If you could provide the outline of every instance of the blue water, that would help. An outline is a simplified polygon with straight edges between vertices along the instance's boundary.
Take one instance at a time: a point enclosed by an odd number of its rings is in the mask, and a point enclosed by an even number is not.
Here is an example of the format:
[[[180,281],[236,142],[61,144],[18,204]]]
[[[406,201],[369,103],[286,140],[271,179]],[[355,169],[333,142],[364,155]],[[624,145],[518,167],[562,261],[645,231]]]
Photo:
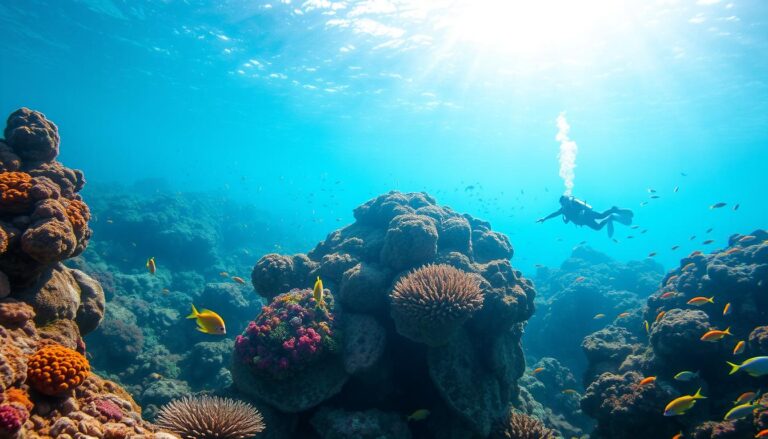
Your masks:
[[[512,264],[527,271],[537,264],[558,265],[581,240],[619,260],[640,259],[652,252],[669,267],[690,250],[724,245],[728,235],[764,227],[768,214],[763,188],[768,149],[768,2],[715,0],[535,1],[265,1],[3,0],[0,5],[0,114],[24,105],[41,111],[61,127],[63,163],[84,170],[90,182],[129,182],[163,177],[174,189],[215,191],[224,197],[258,205],[289,226],[306,245],[292,250],[304,251],[333,230],[352,221],[352,208],[388,190],[429,191],[439,202],[490,221],[494,228],[509,235],[517,251]],[[601,210],[614,205],[635,209],[636,231],[617,225],[616,244],[602,232],[562,224],[557,218],[541,226],[534,221],[555,209],[564,184],[558,175],[557,115],[564,112],[571,127],[570,136],[578,145],[573,193]],[[711,203],[728,202],[724,209],[709,210]],[[649,200],[649,187],[662,198]]]

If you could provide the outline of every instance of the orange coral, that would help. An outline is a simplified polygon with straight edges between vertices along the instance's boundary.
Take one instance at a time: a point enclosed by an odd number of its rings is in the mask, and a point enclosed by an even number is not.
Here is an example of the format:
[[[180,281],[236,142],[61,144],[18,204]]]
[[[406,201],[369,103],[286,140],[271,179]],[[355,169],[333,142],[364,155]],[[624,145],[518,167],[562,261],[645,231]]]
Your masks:
[[[33,186],[32,178],[29,174],[22,172],[2,172],[0,175],[0,208],[12,212],[20,212],[25,210],[31,205],[30,191]]]
[[[72,225],[75,232],[79,235],[85,230],[90,219],[90,211],[87,205],[82,200],[70,200],[66,206],[66,213],[69,220]]]
[[[23,390],[19,388],[11,388],[6,391],[5,394],[6,401],[10,403],[16,403],[26,408],[27,411],[31,411],[34,406],[29,397],[27,393]]]
[[[86,358],[77,352],[59,345],[48,345],[43,347],[30,357],[28,364],[28,383],[36,390],[47,395],[56,395],[78,387],[87,377],[90,371],[90,366]]]

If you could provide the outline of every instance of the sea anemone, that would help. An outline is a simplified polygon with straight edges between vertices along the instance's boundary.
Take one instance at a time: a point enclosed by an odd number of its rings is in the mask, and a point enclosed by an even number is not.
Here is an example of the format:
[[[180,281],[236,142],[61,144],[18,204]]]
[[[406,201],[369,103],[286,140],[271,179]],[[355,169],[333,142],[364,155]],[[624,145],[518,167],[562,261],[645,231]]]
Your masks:
[[[445,264],[428,265],[415,270],[399,280],[396,284],[391,295],[392,315],[401,334],[416,341],[434,345],[442,344],[475,312],[482,307],[484,296],[477,278],[471,274]]]
[[[491,439],[556,439],[557,435],[554,431],[547,428],[536,418],[520,413],[510,411],[509,416],[502,422],[497,427],[491,435]]]
[[[185,439],[243,439],[252,437],[265,429],[262,415],[252,406],[244,402],[225,398],[206,396],[194,397],[188,396],[171,402],[161,408],[158,414],[156,423],[160,428],[174,433]]]

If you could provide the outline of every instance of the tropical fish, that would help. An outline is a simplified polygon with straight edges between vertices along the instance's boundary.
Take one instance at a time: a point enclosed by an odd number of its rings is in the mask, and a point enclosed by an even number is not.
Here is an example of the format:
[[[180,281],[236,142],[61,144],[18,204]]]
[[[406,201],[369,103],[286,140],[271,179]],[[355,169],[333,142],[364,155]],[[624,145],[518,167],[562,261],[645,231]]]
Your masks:
[[[723,310],[723,316],[726,316],[731,314],[731,303],[729,302],[728,304],[727,302]]]
[[[725,255],[730,255],[741,251],[741,249],[737,247],[734,247],[728,250],[723,253]]]
[[[534,369],[531,374],[534,375],[536,375],[544,370],[544,367],[538,367]]]
[[[675,416],[683,414],[694,406],[697,400],[707,398],[701,395],[701,389],[698,389],[694,395],[684,395],[673,400],[665,407],[664,416]]]
[[[412,414],[407,417],[407,421],[421,421],[425,419],[430,415],[430,411],[426,409],[421,409],[414,411]]]
[[[696,239],[696,235],[692,235],[689,240],[694,241],[692,240]]]
[[[651,195],[650,198],[653,199],[658,199],[661,197],[658,195]]]
[[[737,211],[739,209],[740,205],[740,204],[737,203],[735,206],[734,204],[733,211]]]
[[[644,378],[639,382],[640,387],[641,386],[642,386],[655,382],[657,377],[655,376],[652,376]]]
[[[146,263],[146,267],[149,273],[153,275],[156,273],[156,266],[155,259],[154,257],[150,257],[147,261]]]
[[[713,228],[708,228],[705,233],[707,233],[707,234],[711,232],[712,230],[713,232]]]
[[[149,378],[153,380],[160,380],[164,377],[158,373],[154,372],[148,375]]]
[[[573,394],[578,395],[578,391],[577,391],[573,389],[565,389],[560,393],[567,394]]]
[[[707,298],[702,296],[698,296],[691,299],[687,302],[687,304],[697,306],[702,306],[708,303],[710,303],[714,304],[714,296]]]
[[[582,282],[587,279],[583,276],[581,276],[577,277],[574,281],[574,282],[578,283]]]
[[[677,193],[679,190],[679,186],[675,186],[673,190],[674,193]]]
[[[601,313],[599,313],[597,314],[592,318],[596,320],[601,319],[605,317],[605,314]]]
[[[324,304],[324,289],[323,284],[320,277],[318,276],[313,289],[313,296],[315,300],[318,304]]]
[[[753,240],[757,238],[756,237],[752,235],[745,235],[738,240],[738,242],[748,242]]]
[[[724,418],[725,421],[739,419],[747,416],[754,412],[755,410],[765,408],[762,405],[751,402],[752,403],[742,404],[737,406],[733,408],[727,412]]]
[[[708,245],[713,243],[715,241],[711,239],[709,239],[702,242],[703,245]]]
[[[663,311],[662,309],[662,311],[658,313],[655,319],[654,323],[658,323],[664,316],[666,313],[666,311]]]
[[[626,318],[630,316],[630,313],[628,312],[622,312],[624,313],[620,313],[617,317],[617,319],[624,318]]]
[[[649,324],[647,320],[644,320],[644,324],[645,330],[647,334],[651,331],[650,330]]]
[[[163,288],[162,291],[163,294],[166,295],[170,293],[170,290],[167,288]]]
[[[746,360],[739,365],[733,363],[727,362],[732,368],[728,375],[730,375],[742,370],[753,377],[757,377],[768,374],[768,356],[758,356]]]
[[[674,378],[675,380],[680,381],[687,382],[692,380],[698,378],[699,375],[698,372],[684,371],[682,371],[675,375]]]
[[[223,335],[227,334],[224,320],[216,313],[207,309],[203,309],[202,312],[198,312],[193,303],[192,308],[192,313],[185,318],[190,319],[196,319],[197,326],[197,330],[206,334]]]
[[[730,331],[730,327],[723,331],[714,329],[707,332],[701,337],[701,341],[712,342],[719,341],[727,335],[732,335]]]
[[[648,202],[646,201],[642,201],[644,202],[640,202],[640,206],[642,207],[648,204]]]
[[[639,227],[639,225],[634,225],[630,226],[630,229],[638,229]]]
[[[671,439],[683,439],[683,435],[682,431],[674,435]]]
[[[765,430],[762,430],[758,433],[755,435],[755,439],[756,438],[768,437],[768,429],[763,429]]]
[[[757,398],[759,393],[755,392],[744,392],[734,401],[734,405],[738,405],[751,402]]]
[[[673,282],[680,277],[677,275],[672,275],[674,276],[670,276],[666,281],[665,284],[669,284]]]
[[[663,293],[660,297],[660,299],[666,299],[676,295],[676,292],[672,291],[671,291]]]
[[[246,281],[242,278],[238,276],[233,276],[231,279],[235,282],[241,284],[246,284]]]
[[[702,251],[698,250],[694,250],[696,251],[691,252],[690,257],[695,257],[693,256],[701,255],[702,253]]]
[[[673,251],[676,250],[681,246],[677,245],[675,245],[671,247],[672,252]]]
[[[657,191],[655,189],[649,188],[646,190],[650,193],[656,193]]]
[[[682,268],[682,271],[687,271],[693,268],[695,268],[696,264],[692,262],[687,264]]]
[[[657,252],[650,252],[648,255],[648,257],[653,257],[657,255]]]
[[[225,278],[228,277],[229,277],[229,273],[225,271],[223,271],[219,273],[220,276]]]
[[[716,209],[721,208],[727,205],[727,203],[723,202],[719,202],[710,206],[710,209]]]

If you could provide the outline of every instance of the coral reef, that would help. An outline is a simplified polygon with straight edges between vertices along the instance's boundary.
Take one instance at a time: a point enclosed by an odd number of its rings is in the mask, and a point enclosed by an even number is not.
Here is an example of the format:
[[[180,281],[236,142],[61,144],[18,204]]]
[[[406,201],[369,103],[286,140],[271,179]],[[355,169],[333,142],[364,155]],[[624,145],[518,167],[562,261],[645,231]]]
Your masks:
[[[554,439],[558,436],[553,431],[548,429],[537,419],[524,414],[518,413],[511,411],[508,415],[507,419],[498,426],[491,437],[493,439]]]
[[[488,223],[439,205],[427,194],[391,192],[371,200],[354,210],[355,223],[333,232],[308,253],[289,256],[269,253],[255,263],[251,278],[255,290],[269,301],[295,289],[308,288],[319,275],[327,289],[334,294],[340,349],[329,356],[284,378],[260,372],[242,361],[233,361],[234,385],[256,401],[292,413],[298,423],[294,434],[309,437],[319,434],[323,438],[370,437],[488,437],[495,422],[506,416],[509,406],[518,400],[517,380],[526,368],[520,343],[522,324],[533,314],[534,287],[511,266],[512,247],[505,236],[491,230]],[[420,408],[432,413],[424,421],[404,423],[407,416]],[[255,320],[254,325],[262,325],[274,311],[271,304]],[[261,355],[248,348],[244,356],[262,360]],[[278,326],[286,320],[284,316],[274,321]],[[236,357],[244,352],[242,347],[236,351]]]
[[[758,230],[748,235],[734,235],[729,238],[728,247],[708,253],[695,252],[681,260],[680,267],[668,273],[642,310],[642,318],[649,323],[649,337],[636,337],[625,329],[609,327],[586,338],[583,345],[592,365],[585,379],[589,385],[582,402],[583,411],[598,420],[592,438],[622,437],[670,437],[681,430],[686,437],[707,438],[752,437],[764,427],[765,412],[759,408],[742,419],[722,420],[740,394],[761,388],[768,384],[765,376],[753,377],[742,373],[730,374],[729,362],[738,364],[751,357],[768,355],[761,337],[768,311],[768,232]],[[693,395],[699,387],[706,398],[697,401],[694,407],[679,416],[663,416],[666,404],[682,395]],[[727,328],[733,335],[708,343],[701,337],[713,328]],[[697,373],[690,379],[674,378],[678,373],[685,370]],[[739,340],[747,342],[742,353],[734,352],[734,347]],[[714,297],[714,303],[690,300],[698,296]],[[641,385],[640,380],[651,376],[656,377],[654,382]]]
[[[616,319],[618,315],[641,306],[644,299],[654,291],[663,275],[663,267],[650,259],[620,263],[585,245],[579,245],[573,249],[571,256],[561,264],[560,269],[539,268],[535,280],[537,291],[537,313],[529,320],[524,338],[527,354],[537,357],[555,357],[579,376],[585,371],[586,363],[580,349],[582,338],[614,321],[616,325],[625,327],[642,336],[642,320],[638,317]],[[603,318],[594,318],[601,313]]]
[[[0,437],[38,439],[108,438],[169,439],[176,436],[161,432],[141,419],[141,409],[123,388],[90,372],[90,365],[84,355],[85,345],[80,336],[96,329],[102,320],[105,307],[103,291],[98,283],[83,272],[65,267],[61,262],[83,252],[90,239],[89,210],[78,194],[84,184],[82,173],[65,168],[55,160],[59,150],[57,127],[40,113],[22,107],[9,117],[4,141],[0,141],[0,257],[0,392]]]
[[[218,397],[203,396],[198,398],[188,397],[176,400],[165,406],[159,411],[157,423],[160,427],[178,434],[182,439],[244,439],[251,438],[265,429],[262,415],[254,408],[247,403]]]

